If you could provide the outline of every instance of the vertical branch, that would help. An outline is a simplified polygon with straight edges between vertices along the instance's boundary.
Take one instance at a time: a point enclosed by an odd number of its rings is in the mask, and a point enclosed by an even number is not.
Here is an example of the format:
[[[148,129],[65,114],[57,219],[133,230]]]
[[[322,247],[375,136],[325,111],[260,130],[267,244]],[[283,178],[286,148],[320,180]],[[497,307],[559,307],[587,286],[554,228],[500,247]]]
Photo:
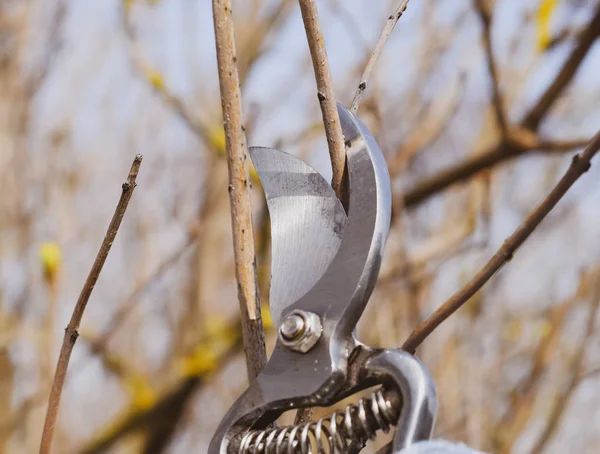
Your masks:
[[[492,103],[497,123],[503,138],[507,137],[507,123],[503,104],[503,100],[500,93],[498,71],[495,59],[493,53],[491,38],[491,15],[485,3],[485,0],[474,0],[475,9],[481,21],[483,32],[483,40],[485,48],[486,59],[488,70],[492,84]]]
[[[245,130],[243,123],[241,95],[237,65],[231,4],[231,0],[212,0],[218,70],[226,144],[226,149],[229,174],[229,189],[231,209],[236,278],[238,285],[238,294],[242,318],[243,339],[249,378],[254,378],[262,369],[266,361],[266,351],[257,284],[256,265],[250,201],[250,189]]]
[[[78,331],[85,309],[113,243],[136,185],[136,180],[142,160],[142,156],[137,154],[133,162],[127,180],[122,186],[122,193],[98,253],[81,292],[72,314],[71,319],[66,329],[55,372],[54,379],[50,393],[48,406],[42,436],[40,448],[40,454],[46,454],[50,453],[53,435],[58,413],[59,406],[71,354],[79,334]]]
[[[344,140],[336,104],[332,78],[328,62],[324,41],[319,22],[316,0],[299,0],[300,7],[305,28],[314,70],[319,99],[333,172],[332,181],[332,187],[341,201],[345,200],[344,187],[345,151]]]
[[[376,45],[366,65],[358,87],[353,99],[350,110],[354,113],[357,112],[364,93],[367,87],[367,84],[377,60],[389,38],[395,26],[406,9],[409,0],[402,0],[401,2],[394,12],[388,18],[386,24]]]

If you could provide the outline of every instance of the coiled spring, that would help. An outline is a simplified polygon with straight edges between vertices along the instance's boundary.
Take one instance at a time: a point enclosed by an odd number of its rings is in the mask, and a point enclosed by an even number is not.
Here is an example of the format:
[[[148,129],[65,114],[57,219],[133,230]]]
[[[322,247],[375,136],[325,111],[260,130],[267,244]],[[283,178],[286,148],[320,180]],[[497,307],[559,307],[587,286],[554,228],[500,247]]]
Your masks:
[[[391,427],[397,423],[399,414],[399,405],[395,393],[390,393],[378,390],[368,398],[364,398],[354,404],[347,405],[344,410],[335,411],[332,415],[306,424],[262,430],[251,431],[244,435],[241,441],[238,454],[322,454],[347,453],[350,447],[361,449],[368,440],[375,438],[376,432],[381,431],[388,433]]]

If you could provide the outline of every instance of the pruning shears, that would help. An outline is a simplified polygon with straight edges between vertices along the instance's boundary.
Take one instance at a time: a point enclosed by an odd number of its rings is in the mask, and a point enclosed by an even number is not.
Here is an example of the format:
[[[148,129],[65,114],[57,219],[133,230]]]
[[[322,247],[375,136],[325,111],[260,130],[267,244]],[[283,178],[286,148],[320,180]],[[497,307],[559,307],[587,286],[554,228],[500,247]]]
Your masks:
[[[435,421],[437,402],[433,380],[423,364],[411,354],[398,349],[372,348],[356,340],[355,329],[375,286],[390,225],[391,211],[391,187],[389,174],[382,152],[366,126],[345,107],[337,105],[347,149],[348,188],[348,207],[347,212],[329,184],[318,172],[301,160],[282,151],[263,147],[250,147],[250,154],[265,193],[271,220],[272,244],[272,272],[270,298],[270,313],[279,333],[276,346],[265,368],[231,407],[219,426],[209,446],[209,454],[334,453],[358,453],[379,430],[387,431],[396,426],[394,439],[380,453],[396,453],[417,441],[429,439]],[[353,394],[371,387],[378,387],[371,396],[319,420],[293,426],[276,427],[272,424],[283,412],[293,409],[330,406]]]

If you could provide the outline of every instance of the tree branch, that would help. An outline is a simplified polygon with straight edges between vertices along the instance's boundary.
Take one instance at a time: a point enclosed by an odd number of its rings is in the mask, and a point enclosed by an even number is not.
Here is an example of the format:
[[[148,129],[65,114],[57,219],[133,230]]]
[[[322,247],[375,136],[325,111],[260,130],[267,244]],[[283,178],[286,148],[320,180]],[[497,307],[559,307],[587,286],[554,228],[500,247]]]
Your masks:
[[[522,143],[510,139],[506,142],[498,144],[477,155],[468,158],[454,166],[444,170],[433,176],[425,179],[404,194],[404,207],[412,207],[435,195],[452,185],[469,179],[481,171],[490,169],[504,162],[534,151],[548,153],[568,152],[586,145],[589,141],[582,140],[562,141],[547,141],[535,139],[528,144]]]
[[[356,92],[352,101],[350,110],[355,114],[358,110],[359,106],[376,62],[389,38],[395,26],[406,9],[409,2],[409,0],[402,0],[394,12],[388,18],[381,35],[366,65]]]
[[[443,304],[429,317],[414,330],[402,347],[409,352],[414,352],[417,347],[445,320],[468,301],[503,265],[511,259],[516,251],[557,204],[579,177],[591,167],[591,160],[600,148],[600,131],[595,135],[581,155],[575,155],[569,168],[561,179],[545,199],[504,243],[501,247],[480,272],[460,290]]]
[[[522,154],[526,151],[531,151],[535,148],[529,146],[525,147],[512,136],[512,130],[507,140],[501,141],[480,155],[469,158],[465,161],[424,180],[405,193],[404,198],[404,207],[410,207],[416,205],[456,183],[467,180],[479,172],[490,168],[506,159],[511,159]],[[535,138],[537,129],[556,100],[570,83],[594,42],[600,35],[600,5],[591,20],[579,36],[577,43],[552,83],[515,129],[520,132],[527,131]],[[564,151],[566,147],[551,148],[547,151]],[[537,145],[541,148],[544,144],[540,139]]]
[[[600,5],[598,5],[592,19],[580,35],[577,43],[573,50],[553,81],[535,105],[528,112],[521,123],[523,127],[532,130],[536,130],[543,119],[555,102],[567,87],[574,77],[581,64],[595,41],[600,35]]]
[[[136,180],[142,160],[142,156],[138,154],[135,157],[126,181],[122,186],[122,193],[108,228],[104,239],[75,306],[69,323],[65,330],[63,342],[59,356],[50,395],[40,448],[40,454],[46,454],[50,453],[54,429],[56,423],[62,391],[72,351],[78,336],[78,330],[87,304],[113,243],[130,200],[136,185]]]
[[[485,47],[486,60],[489,74],[491,79],[492,87],[492,103],[497,123],[503,137],[507,136],[508,127],[504,107],[503,100],[500,93],[498,71],[492,48],[491,35],[491,15],[485,3],[485,0],[474,0],[474,6],[482,25],[484,47]]]
[[[316,0],[299,0],[300,7],[313,64],[319,99],[332,167],[332,187],[340,200],[345,201],[345,179],[344,175],[346,156],[344,138],[341,128],[335,97],[332,77],[330,71],[326,50],[319,22]]]
[[[244,346],[248,373],[250,380],[258,375],[266,363],[266,349],[259,300],[256,271],[256,264],[250,198],[250,188],[245,131],[243,120],[241,94],[237,66],[231,0],[212,0],[218,70],[226,141],[226,148],[229,176],[229,188],[232,222],[236,279],[238,284],[238,296],[240,304]]]

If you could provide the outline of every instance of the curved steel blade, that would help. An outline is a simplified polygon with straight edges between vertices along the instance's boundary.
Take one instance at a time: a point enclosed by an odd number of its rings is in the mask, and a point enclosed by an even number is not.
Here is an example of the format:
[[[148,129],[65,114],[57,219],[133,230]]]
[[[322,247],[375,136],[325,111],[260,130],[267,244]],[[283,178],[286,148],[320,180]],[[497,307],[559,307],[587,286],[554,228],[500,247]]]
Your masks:
[[[354,346],[352,332],[366,305],[374,287],[380,267],[382,253],[388,233],[391,215],[391,187],[387,167],[382,153],[364,124],[343,106],[338,105],[342,129],[348,144],[347,159],[349,174],[349,207],[340,244],[335,255],[318,281],[296,301],[284,308],[281,316],[295,309],[309,310],[320,316],[323,326],[322,337],[310,352],[303,354],[286,349],[278,342],[265,368],[232,407],[221,423],[210,444],[209,454],[226,454],[233,439],[258,421],[268,424],[283,410],[296,407],[332,404],[348,378],[348,357]]]
[[[250,155],[259,177],[265,193],[271,220],[272,255],[271,264],[270,310],[275,326],[279,326],[282,312],[305,294],[318,282],[336,254],[341,243],[346,217],[344,210],[329,183],[315,170],[300,159],[281,151],[264,147],[249,147]]]
[[[329,324],[331,329],[330,352],[334,364],[339,363],[347,343],[368,301],[376,282],[389,229],[391,216],[391,183],[386,163],[383,154],[368,129],[358,118],[342,105],[338,104],[338,110],[342,128],[347,146],[347,164],[349,180],[349,190],[348,215],[341,244],[336,255],[318,283],[296,303],[290,306],[289,310],[300,309],[316,312],[322,319],[324,324]]]

